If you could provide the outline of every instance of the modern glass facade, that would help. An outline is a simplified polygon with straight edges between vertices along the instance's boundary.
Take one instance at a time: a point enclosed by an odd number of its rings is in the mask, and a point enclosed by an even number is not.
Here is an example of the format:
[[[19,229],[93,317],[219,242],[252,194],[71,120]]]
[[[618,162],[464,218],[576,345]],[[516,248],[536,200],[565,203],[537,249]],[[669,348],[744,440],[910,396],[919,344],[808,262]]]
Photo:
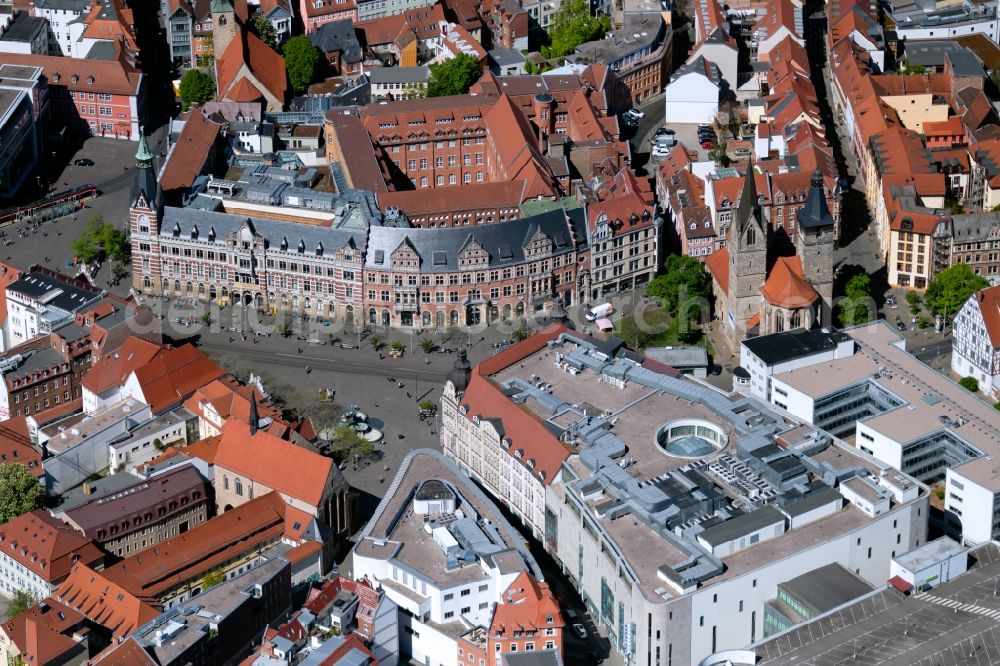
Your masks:
[[[869,379],[867,379],[840,391],[816,400],[814,404],[814,425],[842,438],[854,436],[856,422],[905,405],[904,401]]]

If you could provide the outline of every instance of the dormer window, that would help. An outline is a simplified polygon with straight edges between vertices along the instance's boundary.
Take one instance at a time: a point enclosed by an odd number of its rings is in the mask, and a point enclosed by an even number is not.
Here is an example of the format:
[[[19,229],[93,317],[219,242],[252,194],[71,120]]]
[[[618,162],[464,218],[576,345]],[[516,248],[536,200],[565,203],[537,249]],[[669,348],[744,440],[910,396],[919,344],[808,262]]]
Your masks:
[[[305,244],[303,239],[300,239],[300,241],[296,250],[300,253],[304,253],[305,251]]]
[[[209,228],[208,237],[209,242],[214,242],[216,237],[216,233],[214,229],[214,226]]]
[[[57,72],[55,73],[54,73],[52,77],[52,81],[53,83],[57,83],[60,81],[61,75]]]
[[[88,85],[92,85],[95,81],[95,77],[92,75],[91,75],[87,77],[87,81]]]
[[[322,256],[324,251],[323,247],[322,242],[318,242],[315,251],[317,256]]]
[[[281,242],[280,245],[280,249],[283,251],[287,251],[288,247],[288,242],[286,237],[283,237]]]
[[[78,75],[74,74],[71,77],[71,83],[77,83],[79,79]]]
[[[199,231],[197,225],[194,225],[191,230],[190,235],[191,239],[193,240],[197,240],[199,235]]]
[[[173,230],[173,236],[175,237],[179,237],[181,233],[181,228],[179,224],[180,223],[175,223]]]

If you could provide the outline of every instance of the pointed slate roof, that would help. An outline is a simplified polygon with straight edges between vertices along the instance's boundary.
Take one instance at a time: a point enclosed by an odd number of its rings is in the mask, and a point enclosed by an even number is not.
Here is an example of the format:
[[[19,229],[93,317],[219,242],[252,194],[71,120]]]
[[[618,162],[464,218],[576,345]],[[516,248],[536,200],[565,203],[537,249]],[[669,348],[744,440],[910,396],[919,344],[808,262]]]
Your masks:
[[[737,224],[742,233],[752,218],[760,227],[758,196],[755,183],[753,162],[748,165],[744,181],[743,188],[740,196],[739,205],[737,212]]]
[[[823,175],[818,169],[812,173],[811,184],[805,207],[797,210],[797,219],[800,228],[818,228],[826,226],[832,227],[834,222],[827,206],[823,185]]]

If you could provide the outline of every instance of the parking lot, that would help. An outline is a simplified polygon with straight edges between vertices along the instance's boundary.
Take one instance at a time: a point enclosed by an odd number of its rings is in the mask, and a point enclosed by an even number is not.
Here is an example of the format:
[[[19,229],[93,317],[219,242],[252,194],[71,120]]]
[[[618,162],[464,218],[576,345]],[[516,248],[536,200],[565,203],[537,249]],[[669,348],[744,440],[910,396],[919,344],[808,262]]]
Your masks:
[[[761,664],[807,663],[822,666],[845,663],[890,666],[981,664],[1000,664],[1000,599],[998,585],[1000,574],[1000,548],[991,543],[975,552],[976,561],[965,575],[909,598],[890,588],[815,621],[793,629],[757,646],[756,651]]]
[[[701,142],[698,137],[698,130],[699,124],[687,124],[673,123],[665,126],[674,131],[678,144],[671,148],[671,152],[675,150],[679,149],[679,145],[683,145],[692,156],[697,155],[696,161],[704,161],[709,159],[708,154],[708,150],[701,147]],[[648,151],[651,147],[651,141],[657,127],[653,129],[649,136],[643,139],[643,149]]]

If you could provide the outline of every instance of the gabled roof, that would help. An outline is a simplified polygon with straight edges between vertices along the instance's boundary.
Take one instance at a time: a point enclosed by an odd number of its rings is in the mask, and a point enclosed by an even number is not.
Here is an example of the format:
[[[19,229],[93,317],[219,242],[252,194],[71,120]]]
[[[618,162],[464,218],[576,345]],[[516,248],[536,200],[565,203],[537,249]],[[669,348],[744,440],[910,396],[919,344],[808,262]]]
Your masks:
[[[524,450],[523,456],[516,459],[546,486],[552,482],[569,453],[568,448],[525,408],[514,403],[502,395],[497,385],[488,379],[489,376],[535,353],[568,329],[558,325],[553,325],[482,362],[474,368],[467,388],[462,399],[462,404],[467,407],[469,415],[502,422],[503,437],[511,440],[512,446]]]
[[[214,380],[226,375],[227,371],[214,364],[209,358],[191,344],[187,344],[179,348],[165,350],[157,355],[148,363],[134,370],[133,373],[142,391],[142,397],[151,407],[154,414],[158,414],[169,408],[182,402],[196,390]]]
[[[118,59],[112,60],[86,59],[44,55],[9,53],[3,53],[2,58],[3,63],[42,67],[50,87],[59,87],[71,91],[95,93],[107,93],[134,96],[138,94],[143,74],[130,64],[122,53]]]
[[[792,257],[778,257],[765,283],[761,288],[761,292],[770,304],[778,307],[794,309],[809,307],[820,297],[804,275],[801,260],[797,255]]]
[[[29,434],[26,416],[12,418],[0,423],[0,463],[18,463],[24,466],[34,477],[41,477],[44,473],[41,454],[33,446]]]
[[[101,393],[115,386],[121,386],[135,370],[149,363],[159,354],[164,351],[164,347],[132,335],[118,351],[103,357],[89,369],[81,383],[86,390],[96,394]]]
[[[283,57],[249,31],[240,30],[216,64],[219,98],[228,98],[236,102],[251,102],[258,98],[248,97],[257,86],[249,81],[244,85],[237,75],[245,63],[249,73],[278,100],[284,100],[288,89],[288,81]],[[231,91],[241,97],[240,99],[230,98]]]
[[[324,24],[314,31],[307,35],[312,44],[325,53],[339,52],[343,61],[349,63],[356,63],[361,61],[363,57],[362,50],[352,20],[338,20]]]
[[[508,638],[516,631],[542,632],[545,627],[558,629],[564,625],[560,612],[559,605],[547,583],[538,581],[526,571],[521,573],[503,593],[499,602],[496,606],[489,630],[490,636],[497,636],[500,631]],[[546,621],[548,617],[552,617],[552,623]]]
[[[729,265],[729,252],[727,248],[720,248],[707,257],[705,261],[706,267],[717,283],[723,293],[728,293]]]
[[[1000,349],[1000,286],[995,286],[980,291],[974,295],[984,321],[985,326],[993,348]]]
[[[103,572],[97,572],[81,563],[75,565],[67,578],[51,596],[58,601],[81,613],[90,620],[110,631],[114,637],[118,638],[127,636],[140,626],[156,618],[160,614],[155,608],[143,602],[124,588],[108,579]]]
[[[38,509],[15,518],[0,527],[0,546],[5,554],[25,568],[51,584],[56,584],[68,575],[73,564],[77,561],[90,565],[101,564],[105,555],[93,541],[83,536],[42,509]]]
[[[286,504],[276,492],[270,492],[218,515],[210,520],[133,555],[106,569],[103,573],[104,578],[136,597],[155,603],[161,595],[174,587],[214,569],[254,548],[274,543],[284,533]]]
[[[487,131],[496,147],[502,174],[508,180],[520,179],[525,181],[526,187],[524,194],[526,198],[555,196],[559,193],[557,184],[549,166],[539,150],[533,132],[524,115],[517,110],[508,95],[502,94],[490,110],[485,114],[484,119]]]
[[[184,127],[178,140],[172,146],[160,175],[160,186],[165,191],[190,188],[196,178],[204,169],[223,126],[207,118],[199,105],[193,105],[186,115]]]
[[[231,418],[223,428],[220,443],[215,458],[215,466],[251,479],[278,492],[300,500],[311,506],[318,506],[328,486],[334,483],[343,482],[343,478],[334,466],[331,458],[317,454],[275,436],[265,431],[259,431],[251,437],[249,424]]]
[[[52,599],[47,599],[11,619],[3,624],[2,629],[4,633],[20,654],[20,663],[42,666],[52,663],[62,663],[67,654],[79,649],[85,652],[85,646],[72,639],[72,634],[83,621],[84,616],[70,608]],[[35,633],[29,641],[29,632]]]

